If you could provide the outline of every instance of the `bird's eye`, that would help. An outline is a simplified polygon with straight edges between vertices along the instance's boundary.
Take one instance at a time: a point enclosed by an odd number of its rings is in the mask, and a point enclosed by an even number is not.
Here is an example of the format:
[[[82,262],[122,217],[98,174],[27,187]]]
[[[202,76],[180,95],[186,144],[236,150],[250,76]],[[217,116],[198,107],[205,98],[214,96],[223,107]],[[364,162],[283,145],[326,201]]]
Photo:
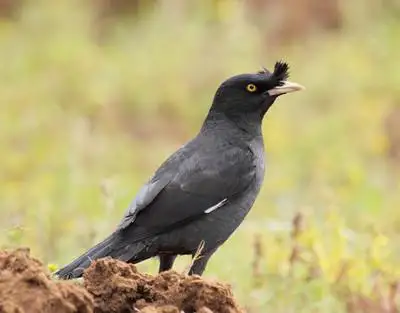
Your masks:
[[[256,91],[257,89],[256,85],[251,83],[246,86],[246,90],[252,93]]]

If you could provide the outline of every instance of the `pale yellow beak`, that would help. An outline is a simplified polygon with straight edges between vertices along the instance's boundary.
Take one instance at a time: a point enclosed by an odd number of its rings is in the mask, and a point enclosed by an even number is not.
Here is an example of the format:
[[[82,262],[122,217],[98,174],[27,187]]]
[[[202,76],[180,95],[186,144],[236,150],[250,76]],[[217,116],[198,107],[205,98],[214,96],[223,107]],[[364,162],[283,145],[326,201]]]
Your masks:
[[[271,96],[277,96],[288,93],[304,90],[306,88],[305,87],[297,83],[291,82],[286,80],[282,86],[278,86],[266,92]]]

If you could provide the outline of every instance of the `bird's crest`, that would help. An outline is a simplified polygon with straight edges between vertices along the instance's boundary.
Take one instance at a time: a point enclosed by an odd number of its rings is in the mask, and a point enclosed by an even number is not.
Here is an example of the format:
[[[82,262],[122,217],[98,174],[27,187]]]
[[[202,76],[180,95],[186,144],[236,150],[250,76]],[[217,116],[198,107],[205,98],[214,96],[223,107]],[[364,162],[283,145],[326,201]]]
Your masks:
[[[279,61],[275,63],[274,70],[272,73],[264,67],[257,73],[261,74],[265,74],[269,76],[270,76],[270,80],[273,81],[275,86],[278,86],[283,84],[289,77],[289,64],[283,61]]]

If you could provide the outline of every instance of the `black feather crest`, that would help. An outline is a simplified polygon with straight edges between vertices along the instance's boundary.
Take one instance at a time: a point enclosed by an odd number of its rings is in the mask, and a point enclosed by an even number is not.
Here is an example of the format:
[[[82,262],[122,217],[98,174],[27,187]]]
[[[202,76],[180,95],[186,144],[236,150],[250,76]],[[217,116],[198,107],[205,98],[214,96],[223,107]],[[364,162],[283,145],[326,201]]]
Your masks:
[[[261,71],[258,72],[258,74],[265,74],[269,76],[270,76],[270,80],[273,81],[273,82],[275,86],[284,84],[282,83],[289,78],[289,64],[283,61],[279,61],[275,63],[275,64],[273,73],[272,73],[264,67],[263,67]]]
[[[289,77],[289,64],[283,61],[279,61],[275,63],[274,71],[272,74],[273,78],[277,80],[278,82],[282,82],[288,79]]]

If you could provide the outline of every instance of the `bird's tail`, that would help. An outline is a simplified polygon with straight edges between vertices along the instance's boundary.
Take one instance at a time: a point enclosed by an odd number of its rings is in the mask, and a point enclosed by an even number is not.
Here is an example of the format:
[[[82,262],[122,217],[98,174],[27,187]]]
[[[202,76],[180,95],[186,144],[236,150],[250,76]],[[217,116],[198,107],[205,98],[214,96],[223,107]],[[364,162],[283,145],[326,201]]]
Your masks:
[[[122,244],[120,236],[116,233],[114,233],[77,258],[69,264],[59,270],[54,274],[61,279],[72,279],[81,277],[85,269],[88,268],[92,261],[109,256],[115,258],[125,261],[128,261],[135,258],[135,255],[139,254],[145,247],[145,245],[139,242],[132,244]]]

